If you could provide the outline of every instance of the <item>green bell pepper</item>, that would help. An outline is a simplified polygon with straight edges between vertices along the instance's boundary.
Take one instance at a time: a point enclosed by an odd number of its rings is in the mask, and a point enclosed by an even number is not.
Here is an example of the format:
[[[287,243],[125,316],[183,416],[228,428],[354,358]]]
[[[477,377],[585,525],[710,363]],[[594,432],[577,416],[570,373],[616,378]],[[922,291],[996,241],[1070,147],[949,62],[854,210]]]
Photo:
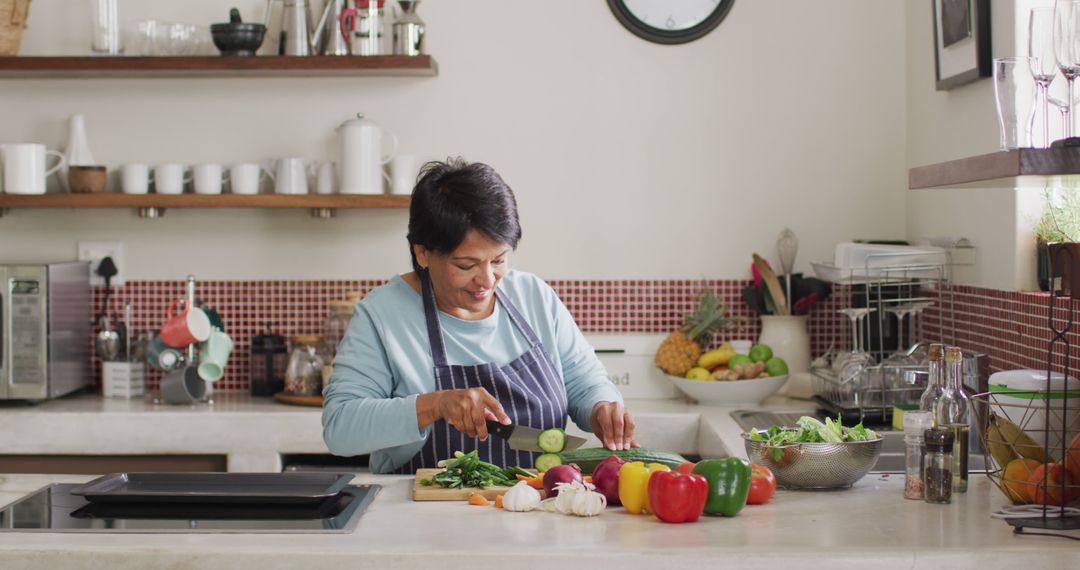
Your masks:
[[[751,464],[747,461],[736,456],[723,459],[709,459],[698,462],[692,472],[705,477],[708,483],[708,493],[704,510],[705,515],[734,517],[743,507],[747,501],[752,475]]]

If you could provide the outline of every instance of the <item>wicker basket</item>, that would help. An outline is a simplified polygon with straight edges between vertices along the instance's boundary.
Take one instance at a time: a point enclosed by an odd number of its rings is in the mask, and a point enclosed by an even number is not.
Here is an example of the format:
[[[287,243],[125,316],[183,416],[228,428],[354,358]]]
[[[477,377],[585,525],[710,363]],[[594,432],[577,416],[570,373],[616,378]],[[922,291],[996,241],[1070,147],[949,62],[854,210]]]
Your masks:
[[[12,56],[17,55],[20,47],[23,30],[27,27],[27,22],[30,0],[0,0],[0,56]]]

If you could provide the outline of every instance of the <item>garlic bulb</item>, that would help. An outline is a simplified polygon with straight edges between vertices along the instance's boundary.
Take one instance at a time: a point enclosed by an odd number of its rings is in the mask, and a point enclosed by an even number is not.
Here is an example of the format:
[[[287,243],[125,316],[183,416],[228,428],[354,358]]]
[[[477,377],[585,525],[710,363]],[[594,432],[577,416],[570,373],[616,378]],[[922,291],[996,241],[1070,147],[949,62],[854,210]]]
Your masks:
[[[599,515],[604,511],[607,505],[607,500],[605,496],[590,489],[591,486],[576,481],[572,483],[560,483],[556,485],[558,492],[557,496],[543,501],[542,506],[545,511],[577,516],[588,517]]]
[[[538,507],[541,502],[541,497],[539,491],[531,487],[524,481],[519,481],[516,485],[509,490],[503,497],[503,509],[508,511],[519,512],[528,512]]]

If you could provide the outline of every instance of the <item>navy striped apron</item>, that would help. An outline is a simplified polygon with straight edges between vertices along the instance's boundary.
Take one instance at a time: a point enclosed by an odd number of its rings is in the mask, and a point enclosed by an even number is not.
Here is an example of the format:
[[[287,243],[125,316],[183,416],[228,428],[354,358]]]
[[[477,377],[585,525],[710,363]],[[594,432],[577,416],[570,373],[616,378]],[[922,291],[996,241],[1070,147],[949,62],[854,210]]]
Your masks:
[[[568,404],[563,378],[537,335],[514,304],[497,287],[495,293],[497,300],[507,312],[512,321],[528,340],[530,348],[515,360],[503,366],[493,363],[474,365],[452,365],[448,363],[443,336],[433,291],[426,271],[420,271],[419,276],[422,283],[424,308],[434,366],[436,390],[484,388],[498,400],[513,423],[540,429],[565,428]],[[455,451],[469,452],[475,449],[482,460],[501,466],[531,467],[537,453],[511,450],[504,439],[490,437],[484,442],[468,437],[441,418],[434,423],[426,442],[417,455],[399,469],[400,473],[411,474],[420,468],[434,468],[440,460],[452,457]]]

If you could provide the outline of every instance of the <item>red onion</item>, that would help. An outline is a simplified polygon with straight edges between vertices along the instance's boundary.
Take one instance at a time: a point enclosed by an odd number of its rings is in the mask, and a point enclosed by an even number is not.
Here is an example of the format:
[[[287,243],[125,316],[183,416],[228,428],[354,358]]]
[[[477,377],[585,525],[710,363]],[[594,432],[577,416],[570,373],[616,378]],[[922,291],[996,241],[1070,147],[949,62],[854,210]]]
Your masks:
[[[621,505],[618,492],[619,484],[619,473],[621,466],[626,462],[616,455],[611,455],[598,465],[595,469],[592,475],[592,481],[597,491],[606,497],[609,505]]]
[[[552,498],[557,496],[558,492],[554,486],[559,483],[583,482],[583,477],[580,468],[575,464],[565,464],[551,468],[545,473],[543,483],[547,498]]]

